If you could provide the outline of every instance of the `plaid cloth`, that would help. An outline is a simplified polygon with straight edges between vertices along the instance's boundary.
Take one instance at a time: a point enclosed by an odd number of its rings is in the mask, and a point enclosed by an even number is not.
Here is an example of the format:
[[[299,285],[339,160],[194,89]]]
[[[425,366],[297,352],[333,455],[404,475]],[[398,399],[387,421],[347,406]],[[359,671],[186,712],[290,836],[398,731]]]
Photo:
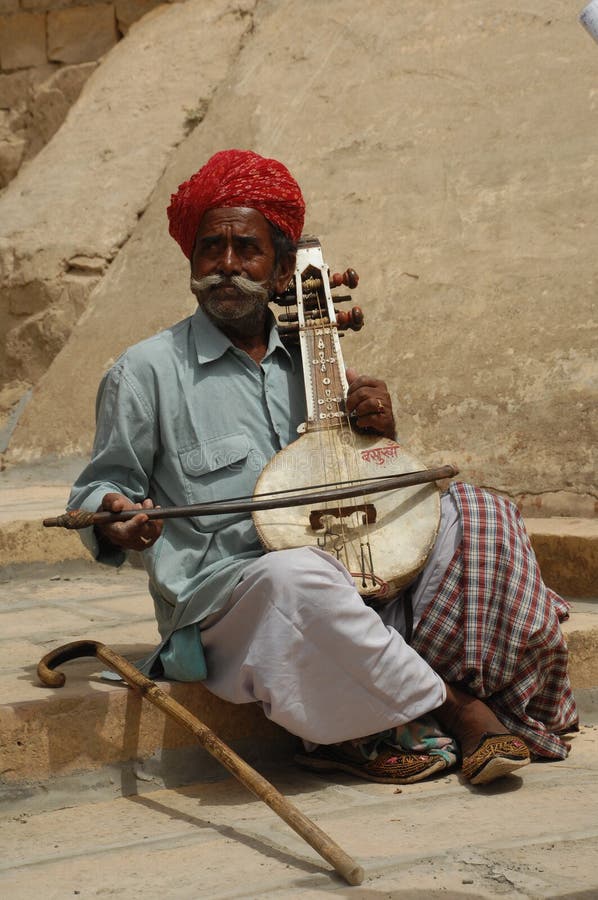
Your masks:
[[[577,712],[567,672],[567,649],[559,624],[568,614],[569,605],[544,585],[522,518],[514,505],[503,498],[467,484],[456,483],[451,486],[451,493],[461,512],[463,539],[448,568],[434,600],[427,608],[414,633],[411,646],[447,681],[462,686],[488,703],[509,731],[522,737],[535,756],[563,759],[567,756],[567,743],[558,735],[577,728]]]

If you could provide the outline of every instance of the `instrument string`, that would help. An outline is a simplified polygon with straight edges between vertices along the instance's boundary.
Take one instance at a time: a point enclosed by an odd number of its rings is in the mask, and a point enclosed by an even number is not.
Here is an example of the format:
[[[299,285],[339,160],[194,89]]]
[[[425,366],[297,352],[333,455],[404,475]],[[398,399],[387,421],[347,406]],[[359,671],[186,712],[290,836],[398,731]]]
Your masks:
[[[364,484],[364,490],[373,483],[377,484],[386,480],[390,481],[397,478],[396,473],[386,475],[379,475],[374,478],[370,477],[354,478],[338,481],[329,481],[292,488],[287,488],[271,491],[258,492],[248,495],[241,495],[234,497],[227,498],[226,502],[231,503],[239,501],[264,499],[281,495],[287,494],[289,500],[293,500],[297,496],[307,492],[320,489],[340,487],[348,487],[362,483]],[[402,473],[405,476],[418,474],[420,470],[413,470],[413,471]],[[317,503],[317,496],[313,501]]]
[[[333,439],[335,414],[338,422],[339,404],[336,398],[342,394],[340,379],[338,375],[338,358],[333,351],[333,345],[330,339],[333,325],[327,306],[322,306],[322,293],[326,301],[324,285],[325,271],[320,272],[320,286],[315,290],[317,310],[316,324],[311,328],[313,347],[312,365],[314,370],[314,380],[317,408],[321,407],[326,418],[319,420],[319,440],[325,479],[329,480],[328,470],[331,461],[334,475],[339,480],[343,478],[343,471],[340,460],[335,448]],[[331,525],[324,519],[325,533],[324,542],[329,529],[334,552],[339,560],[343,555],[343,562],[349,572],[351,567],[348,552],[348,543],[343,515],[338,516],[338,533],[335,529],[337,524]],[[336,357],[337,363],[336,371],[333,361]],[[316,414],[319,419],[319,414],[316,409]],[[320,361],[319,367],[316,360]]]
[[[376,580],[372,555],[370,535],[370,525],[367,510],[367,494],[363,492],[361,505],[364,511],[360,518],[359,504],[357,498],[353,502],[357,519],[357,528],[359,548],[353,547],[353,551],[358,561],[362,583],[362,588],[367,589],[367,569],[372,580],[372,586],[376,585]],[[344,437],[343,447],[350,443],[352,451],[349,458],[352,469],[350,476],[354,482],[358,482],[358,450],[355,432],[351,426],[343,401],[340,420],[341,424],[341,433]],[[342,358],[335,317],[334,319],[334,334],[339,350],[339,371]],[[341,389],[340,394],[344,394]]]
[[[342,506],[323,507],[313,527],[318,546],[336,556],[352,575],[362,593],[383,593],[385,583],[375,574],[371,538],[374,507],[369,503],[365,485],[371,478],[360,478],[361,464],[361,440],[352,427],[346,408],[344,366],[327,264],[323,263],[319,246],[306,266],[295,271],[294,297],[288,292],[284,322],[296,321],[302,356],[308,404],[307,426],[315,438],[320,461],[309,466],[309,471],[319,467],[326,485],[345,483],[357,485],[364,481],[363,494],[351,498]],[[289,312],[292,303],[296,303],[296,313]]]
[[[322,283],[322,291],[327,306],[326,311],[322,309],[321,297],[318,291],[318,312],[320,320],[329,322],[328,329],[322,328],[327,338],[325,352],[330,361],[333,389],[333,398],[334,414],[328,425],[330,451],[337,463],[336,471],[349,481],[354,481],[358,478],[356,438],[346,411],[342,375],[343,358],[337,329],[335,312],[332,298],[329,310],[325,290]],[[354,508],[347,521],[353,520],[357,538],[350,538],[342,514],[340,518],[342,539],[346,567],[353,575],[361,578],[362,588],[367,589],[367,568],[374,579],[373,563],[371,552],[370,532],[367,511],[361,514],[360,506],[365,507],[366,503],[360,504],[357,499],[352,499],[349,505]],[[351,453],[342,453],[341,459],[336,451],[350,448]],[[335,442],[334,437],[337,432],[340,436],[340,442]],[[350,553],[354,556],[355,565],[350,558]]]

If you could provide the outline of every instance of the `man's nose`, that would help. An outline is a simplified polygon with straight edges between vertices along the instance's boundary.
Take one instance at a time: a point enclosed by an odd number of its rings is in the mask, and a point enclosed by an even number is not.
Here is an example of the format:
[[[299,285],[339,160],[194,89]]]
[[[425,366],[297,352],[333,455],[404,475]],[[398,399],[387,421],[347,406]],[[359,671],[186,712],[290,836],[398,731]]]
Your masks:
[[[242,266],[241,261],[232,244],[228,244],[223,250],[219,260],[218,266],[220,274],[228,276],[242,274]]]

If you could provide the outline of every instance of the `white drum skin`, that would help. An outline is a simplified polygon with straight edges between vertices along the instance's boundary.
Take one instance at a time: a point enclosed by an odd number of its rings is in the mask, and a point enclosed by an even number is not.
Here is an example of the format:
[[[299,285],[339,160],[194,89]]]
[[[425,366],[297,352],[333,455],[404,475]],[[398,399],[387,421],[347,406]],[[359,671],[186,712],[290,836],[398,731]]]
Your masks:
[[[374,494],[348,500],[253,512],[253,520],[265,550],[277,550],[308,546],[316,546],[336,556],[353,575],[357,590],[365,598],[390,599],[414,579],[423,567],[435,541],[440,521],[440,491],[433,482]],[[255,488],[256,494],[320,486],[416,471],[423,468],[400,444],[387,438],[359,434],[347,429],[332,428],[307,432],[275,456],[262,472]],[[370,552],[375,578],[370,578]]]

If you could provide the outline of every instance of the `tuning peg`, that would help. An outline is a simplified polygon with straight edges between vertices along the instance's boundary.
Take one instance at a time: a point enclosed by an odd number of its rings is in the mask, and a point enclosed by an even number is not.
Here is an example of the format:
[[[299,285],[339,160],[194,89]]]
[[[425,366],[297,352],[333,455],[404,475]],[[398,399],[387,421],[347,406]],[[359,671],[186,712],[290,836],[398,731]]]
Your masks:
[[[355,306],[349,311],[336,311],[336,316],[337,328],[345,330],[349,329],[354,331],[358,331],[363,327],[364,321],[363,313],[360,307]]]
[[[358,285],[359,277],[356,271],[352,268],[347,268],[343,274],[335,273],[330,276],[330,284],[331,288],[339,287],[343,285],[351,289],[355,289]]]

